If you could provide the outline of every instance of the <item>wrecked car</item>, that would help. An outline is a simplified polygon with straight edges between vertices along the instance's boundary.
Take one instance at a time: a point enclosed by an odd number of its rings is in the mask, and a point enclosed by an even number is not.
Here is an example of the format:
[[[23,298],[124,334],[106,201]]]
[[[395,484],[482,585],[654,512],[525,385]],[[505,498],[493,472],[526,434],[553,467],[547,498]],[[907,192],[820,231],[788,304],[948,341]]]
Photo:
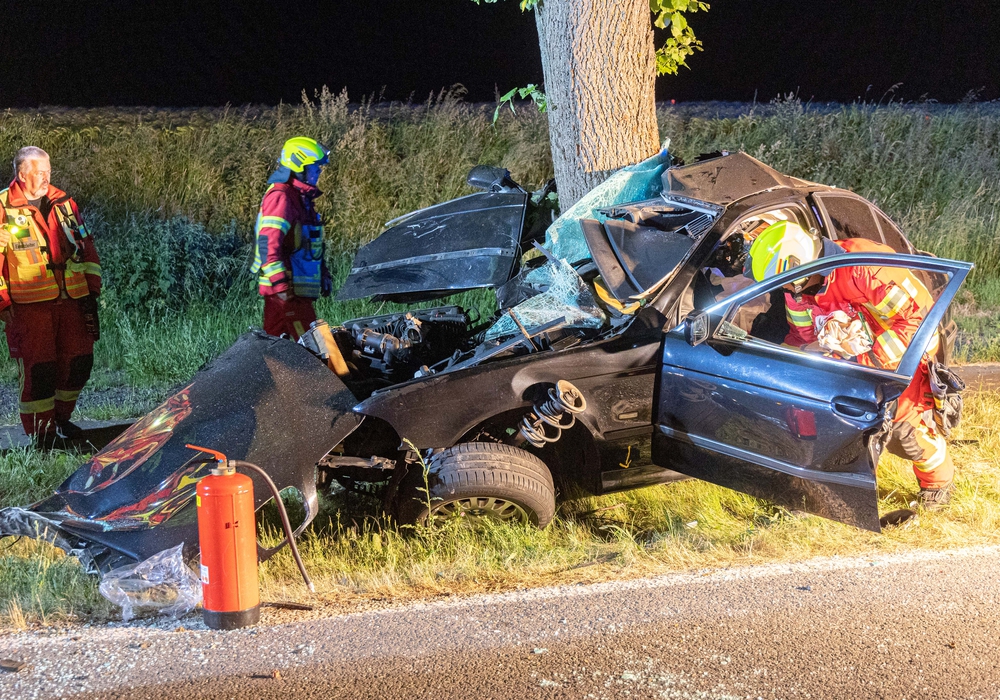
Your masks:
[[[51,497],[28,508],[0,510],[0,533],[44,537],[100,570],[183,543],[196,548],[194,487],[206,468],[184,444],[202,444],[265,467],[281,488],[295,487],[305,502],[305,525],[317,512],[317,484],[380,493],[387,511],[405,524],[447,516],[523,521],[543,527],[554,517],[557,495],[575,488],[596,495],[694,477],[858,527],[879,531],[876,467],[899,394],[907,386],[934,334],[941,332],[940,358],[946,360],[956,333],[947,308],[972,266],[919,253],[882,211],[854,193],[784,175],[743,153],[714,154],[690,165],[674,165],[666,151],[615,174],[552,222],[550,189],[529,193],[501,169],[478,166],[468,180],[481,191],[406,215],[359,251],[338,297],[424,305],[312,329],[298,344],[256,332],[245,335],[182,389],[80,468]],[[795,278],[854,265],[903,266],[919,276],[936,301],[897,366],[878,369],[781,345],[787,329],[781,286]],[[847,254],[823,258],[757,284],[742,274],[752,231],[784,219],[828,238],[864,237],[891,246],[897,254]],[[471,289],[494,289],[498,310],[486,320],[457,305],[429,306],[429,300]],[[268,492],[257,485],[258,507]]]

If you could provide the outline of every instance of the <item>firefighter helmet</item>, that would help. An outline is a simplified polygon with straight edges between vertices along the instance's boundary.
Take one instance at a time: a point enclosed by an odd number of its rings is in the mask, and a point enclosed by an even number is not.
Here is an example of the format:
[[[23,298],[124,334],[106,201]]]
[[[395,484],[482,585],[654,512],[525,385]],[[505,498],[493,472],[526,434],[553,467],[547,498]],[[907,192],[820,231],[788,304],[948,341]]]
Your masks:
[[[301,136],[288,139],[284,144],[279,161],[280,165],[295,173],[302,173],[306,165],[314,164],[319,165],[326,165],[329,161],[329,150],[313,139],[308,137]]]
[[[816,260],[820,256],[822,245],[819,239],[803,230],[798,224],[786,221],[778,221],[762,231],[754,241],[749,251],[751,272],[755,281],[761,281],[803,264]]]

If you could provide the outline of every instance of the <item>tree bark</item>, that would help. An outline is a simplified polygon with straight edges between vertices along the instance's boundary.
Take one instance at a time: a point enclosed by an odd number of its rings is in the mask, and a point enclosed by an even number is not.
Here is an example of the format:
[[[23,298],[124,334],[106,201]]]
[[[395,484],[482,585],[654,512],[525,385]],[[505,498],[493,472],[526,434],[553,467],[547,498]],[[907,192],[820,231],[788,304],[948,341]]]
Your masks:
[[[547,99],[550,141],[561,209],[565,210],[615,170],[653,155],[659,147],[655,107],[655,53],[648,0],[542,0],[535,10]]]

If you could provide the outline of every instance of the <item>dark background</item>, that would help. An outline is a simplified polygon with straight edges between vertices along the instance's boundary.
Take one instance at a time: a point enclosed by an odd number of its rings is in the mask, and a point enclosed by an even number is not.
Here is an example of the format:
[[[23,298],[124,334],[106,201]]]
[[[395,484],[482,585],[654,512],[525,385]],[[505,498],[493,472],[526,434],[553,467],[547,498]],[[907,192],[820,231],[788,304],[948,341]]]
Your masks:
[[[347,88],[352,99],[381,94],[386,99],[423,101],[431,92],[461,82],[472,101],[494,101],[496,92],[542,80],[534,16],[520,13],[517,0],[477,6],[469,0],[353,1],[281,0],[179,1],[133,0],[37,0],[33,2],[5,2],[0,16],[0,107],[139,105],[178,106],[297,102],[303,88]],[[689,59],[691,69],[658,80],[659,99],[764,101],[793,91],[803,99],[827,101],[879,100],[898,82],[895,99],[957,101],[976,90],[979,100],[1000,99],[1000,3],[983,0],[876,0],[848,2],[821,0],[713,0],[710,12],[691,16],[691,22],[706,49]]]

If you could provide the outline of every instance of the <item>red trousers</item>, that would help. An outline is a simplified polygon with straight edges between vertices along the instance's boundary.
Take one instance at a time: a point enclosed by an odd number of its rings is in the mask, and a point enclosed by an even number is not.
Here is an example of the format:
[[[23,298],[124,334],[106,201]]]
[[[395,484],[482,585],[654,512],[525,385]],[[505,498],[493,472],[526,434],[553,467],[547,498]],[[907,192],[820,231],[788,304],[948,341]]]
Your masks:
[[[954,476],[955,468],[943,437],[939,432],[931,412],[933,401],[926,362],[921,362],[912,381],[899,398],[891,437],[886,449],[896,455],[913,462],[913,469],[921,488],[940,488],[951,482]]]
[[[20,415],[25,432],[30,436],[50,430],[54,420],[68,421],[75,407],[79,394],[89,379],[93,364],[93,337],[87,333],[79,301],[71,299],[58,299],[51,301],[12,305],[13,319],[5,328],[10,355],[17,362],[20,382]]]
[[[274,295],[264,296],[264,329],[268,334],[276,336],[286,334],[294,340],[299,338],[317,318],[313,305],[313,300],[300,297],[293,297],[283,301]]]

